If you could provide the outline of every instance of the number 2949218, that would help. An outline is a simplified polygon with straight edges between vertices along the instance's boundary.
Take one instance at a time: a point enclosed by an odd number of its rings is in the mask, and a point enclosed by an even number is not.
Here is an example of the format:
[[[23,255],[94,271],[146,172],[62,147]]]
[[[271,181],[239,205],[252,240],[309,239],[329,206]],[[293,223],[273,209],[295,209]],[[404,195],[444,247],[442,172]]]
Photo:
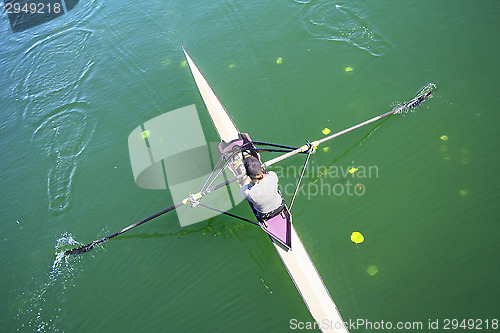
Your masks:
[[[5,5],[6,13],[9,14],[58,14],[64,11],[60,2],[56,2],[52,3],[48,2],[47,3],[40,1],[30,1],[23,4],[17,2],[13,3],[7,2]]]

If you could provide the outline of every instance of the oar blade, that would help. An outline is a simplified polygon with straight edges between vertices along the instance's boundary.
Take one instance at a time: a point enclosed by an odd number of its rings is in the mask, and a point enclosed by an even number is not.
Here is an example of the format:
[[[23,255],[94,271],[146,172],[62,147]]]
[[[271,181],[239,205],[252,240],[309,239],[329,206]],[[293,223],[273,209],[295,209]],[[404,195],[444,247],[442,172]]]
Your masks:
[[[421,104],[428,99],[432,97],[432,92],[436,89],[437,85],[433,83],[429,83],[423,87],[416,96],[415,98],[414,98],[410,101],[404,104],[398,108],[394,110],[394,114],[406,114],[410,112],[413,112],[416,107]]]
[[[82,254],[91,250],[92,250],[94,245],[95,245],[94,242],[92,243],[78,247],[73,249],[67,250],[65,251],[65,255],[77,255]]]

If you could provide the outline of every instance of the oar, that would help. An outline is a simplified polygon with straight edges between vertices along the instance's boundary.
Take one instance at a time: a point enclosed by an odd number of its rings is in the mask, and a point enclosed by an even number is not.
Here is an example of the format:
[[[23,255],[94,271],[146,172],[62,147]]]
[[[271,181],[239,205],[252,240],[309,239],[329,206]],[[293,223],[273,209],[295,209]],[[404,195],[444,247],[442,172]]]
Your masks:
[[[393,110],[348,128],[316,141],[310,143],[268,161],[263,164],[267,167],[285,159],[297,154],[309,151],[309,150],[314,148],[327,141],[331,140],[344,134],[379,120],[388,116],[403,111],[401,110],[410,109],[420,104],[430,97],[432,93],[432,89],[436,86],[431,83],[424,88],[417,96],[409,102]]]
[[[79,254],[90,251],[94,246],[98,244],[106,241],[114,237],[124,233],[136,227],[153,219],[162,215],[179,207],[200,199],[205,195],[209,193],[225,186],[237,180],[239,177],[234,177],[223,182],[205,190],[201,192],[194,194],[178,203],[152,215],[125,228],[113,234],[85,245],[65,251],[65,254],[68,255],[72,254],[74,255]]]
[[[344,130],[331,135],[322,139],[309,143],[305,145],[264,163],[265,166],[269,166],[297,154],[307,152],[325,142],[333,139],[341,135],[374,122],[378,120],[403,110],[412,108],[420,104],[431,96],[432,90],[435,86],[435,85],[431,83],[424,88],[414,99],[400,107],[381,115]],[[237,180],[239,177],[234,177],[215,186],[194,194],[178,203],[150,216],[127,227],[111,235],[76,248],[65,251],[65,254],[78,254],[90,251],[95,245],[106,241],[125,232],[166,213],[186,204],[197,201],[207,194],[215,190],[225,186]]]

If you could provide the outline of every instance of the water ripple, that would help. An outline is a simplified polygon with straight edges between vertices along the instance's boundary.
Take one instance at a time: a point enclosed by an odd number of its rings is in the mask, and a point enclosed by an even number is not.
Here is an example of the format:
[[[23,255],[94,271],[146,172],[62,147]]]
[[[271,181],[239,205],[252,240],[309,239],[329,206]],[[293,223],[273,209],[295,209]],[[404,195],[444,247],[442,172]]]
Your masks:
[[[49,208],[56,211],[61,211],[68,207],[69,202],[71,185],[74,177],[77,163],[77,157],[83,152],[95,129],[95,122],[89,119],[89,118],[82,109],[83,103],[71,103],[64,107],[61,111],[45,120],[35,131],[33,137],[33,141],[39,142],[47,156],[51,157],[55,163],[49,172],[47,184],[48,184]]]
[[[40,125],[36,129],[33,135],[33,140],[40,141],[43,145],[44,149],[48,156],[61,157],[75,157],[81,154],[88,142],[94,130],[94,121],[89,118],[84,109],[87,104],[82,102],[78,103],[70,103],[64,106],[54,115],[49,117]]]
[[[23,104],[22,119],[25,125],[36,126],[32,140],[53,161],[47,177],[47,191],[49,199],[49,209],[55,211],[61,211],[67,208],[69,203],[71,186],[77,165],[77,157],[83,152],[95,129],[96,123],[88,114],[90,107],[87,101],[81,96],[87,84],[87,79],[91,78],[94,61],[94,56],[88,48],[93,32],[89,28],[73,27],[64,27],[42,37],[36,35],[29,41],[30,45],[22,54],[12,72],[12,77],[17,83],[13,89],[14,93]]]
[[[336,41],[345,42],[364,50],[374,56],[382,56],[392,47],[391,44],[384,40],[363,18],[358,9],[354,8],[352,3],[347,4],[337,1],[322,1],[316,2],[295,0],[295,2],[305,5],[303,7],[302,20],[304,27],[309,34],[315,38]]]
[[[89,74],[93,65],[93,59],[86,55],[85,47],[92,32],[86,29],[70,28],[39,40],[26,50],[14,69],[13,76],[19,78],[14,93],[22,100],[27,101],[23,113],[23,120],[29,124],[35,124],[40,122],[51,108],[53,103],[67,99],[71,93],[77,90],[79,86]]]

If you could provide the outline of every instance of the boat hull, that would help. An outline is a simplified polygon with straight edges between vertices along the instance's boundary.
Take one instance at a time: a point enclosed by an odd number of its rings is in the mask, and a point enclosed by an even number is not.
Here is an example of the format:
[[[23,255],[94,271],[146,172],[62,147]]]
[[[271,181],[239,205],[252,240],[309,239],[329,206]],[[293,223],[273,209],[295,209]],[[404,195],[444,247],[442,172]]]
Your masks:
[[[323,332],[348,333],[338,310],[312,261],[302,243],[291,221],[291,215],[285,206],[287,214],[283,215],[282,220],[276,219],[277,230],[261,223],[261,227],[268,233],[287,270],[316,323],[318,328]],[[247,134],[239,132],[226,111],[188,54],[184,51],[189,65],[213,123],[222,142],[219,148],[223,154],[227,154],[232,160],[229,166],[236,176],[244,173],[243,154],[235,153],[240,147],[248,148],[247,144],[251,145],[251,141]],[[260,159],[259,153],[250,150],[251,154]],[[241,187],[244,181],[241,177],[238,181]],[[285,223],[284,227],[279,223]]]
[[[337,307],[317,270],[307,252],[292,223],[290,231],[293,246],[291,250],[283,249],[282,245],[273,239],[273,244],[303,300],[321,331],[325,333],[348,333],[343,320]]]

